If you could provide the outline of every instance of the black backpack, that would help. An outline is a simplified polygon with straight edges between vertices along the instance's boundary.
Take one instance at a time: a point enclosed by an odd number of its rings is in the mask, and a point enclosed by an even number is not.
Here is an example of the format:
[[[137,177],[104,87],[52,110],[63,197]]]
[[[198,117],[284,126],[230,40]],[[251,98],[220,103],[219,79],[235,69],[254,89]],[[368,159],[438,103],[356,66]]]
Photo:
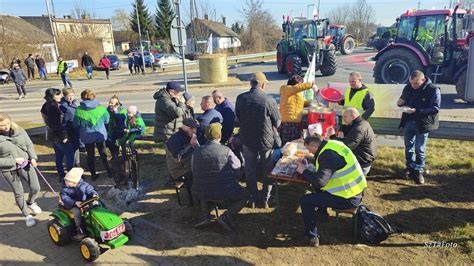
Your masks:
[[[365,243],[374,244],[378,244],[386,239],[395,232],[388,222],[381,216],[373,212],[365,205],[361,205],[358,209],[356,214],[357,224],[357,233],[358,239]]]

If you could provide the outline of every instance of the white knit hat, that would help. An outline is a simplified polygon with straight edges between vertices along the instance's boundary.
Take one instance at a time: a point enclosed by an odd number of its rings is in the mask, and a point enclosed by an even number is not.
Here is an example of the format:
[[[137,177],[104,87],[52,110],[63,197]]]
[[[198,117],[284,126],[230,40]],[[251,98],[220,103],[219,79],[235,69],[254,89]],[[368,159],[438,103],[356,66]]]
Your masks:
[[[84,170],[80,167],[74,167],[65,175],[64,180],[67,181],[77,183],[79,182],[84,172]]]

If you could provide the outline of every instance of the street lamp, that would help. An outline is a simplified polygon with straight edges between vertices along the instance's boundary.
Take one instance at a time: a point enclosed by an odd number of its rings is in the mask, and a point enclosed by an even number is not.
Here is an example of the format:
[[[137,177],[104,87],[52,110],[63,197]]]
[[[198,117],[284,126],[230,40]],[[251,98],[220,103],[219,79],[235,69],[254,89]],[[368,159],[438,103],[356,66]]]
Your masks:
[[[138,8],[138,0],[137,0],[135,5],[137,20],[138,29],[139,37],[139,41],[140,49],[142,57],[143,71],[143,73],[146,73],[146,67],[145,62],[143,49],[141,37],[141,29],[139,17]]]

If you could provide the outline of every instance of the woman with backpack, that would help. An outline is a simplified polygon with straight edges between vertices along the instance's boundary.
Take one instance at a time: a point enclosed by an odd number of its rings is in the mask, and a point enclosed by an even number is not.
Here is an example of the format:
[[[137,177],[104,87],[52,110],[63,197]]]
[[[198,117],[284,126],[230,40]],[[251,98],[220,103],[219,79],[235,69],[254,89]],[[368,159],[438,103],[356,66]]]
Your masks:
[[[102,58],[100,59],[98,67],[105,71],[106,75],[106,78],[109,79],[110,71],[111,62],[110,61],[105,54],[104,54]]]
[[[41,208],[37,205],[36,200],[39,195],[40,190],[40,186],[38,178],[34,168],[37,167],[37,156],[35,152],[33,143],[24,129],[12,122],[8,114],[4,113],[0,113],[0,175],[2,175],[11,188],[15,196],[15,200],[17,205],[25,217],[27,227],[35,226],[36,222],[31,214],[39,214],[42,212]],[[26,182],[29,188],[29,198],[25,202],[22,180]]]

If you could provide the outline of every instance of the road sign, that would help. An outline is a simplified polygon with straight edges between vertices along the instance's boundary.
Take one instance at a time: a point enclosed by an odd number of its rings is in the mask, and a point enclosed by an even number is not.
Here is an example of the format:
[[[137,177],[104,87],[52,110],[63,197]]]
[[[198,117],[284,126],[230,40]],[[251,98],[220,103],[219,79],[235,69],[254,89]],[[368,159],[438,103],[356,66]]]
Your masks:
[[[179,30],[177,17],[175,17],[172,21],[170,29],[170,36],[172,44],[173,47],[177,50],[178,50],[180,45],[179,42],[179,34],[178,30]],[[184,24],[182,20],[181,22],[181,26],[182,30],[181,29],[183,47],[186,47],[186,41],[187,37]]]

